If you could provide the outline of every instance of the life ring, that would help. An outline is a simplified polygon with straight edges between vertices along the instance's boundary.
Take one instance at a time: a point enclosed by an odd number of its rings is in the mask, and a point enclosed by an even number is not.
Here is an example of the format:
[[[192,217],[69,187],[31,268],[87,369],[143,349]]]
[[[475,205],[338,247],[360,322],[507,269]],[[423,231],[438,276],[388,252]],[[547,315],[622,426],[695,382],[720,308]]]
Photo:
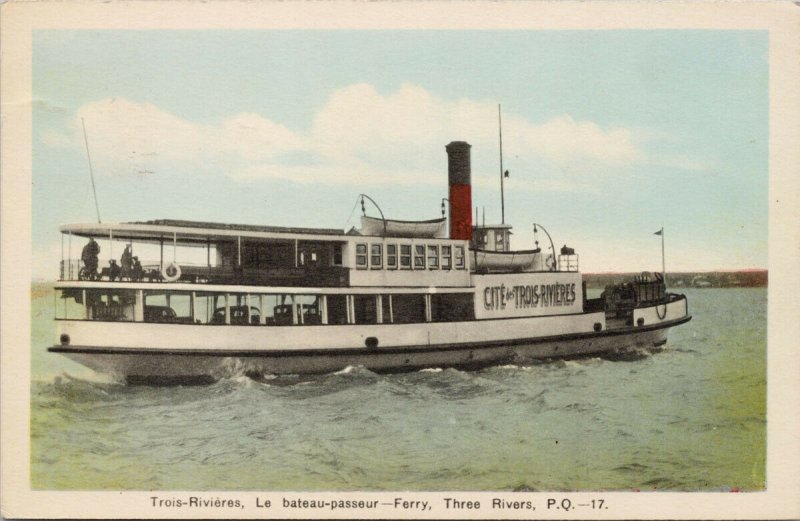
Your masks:
[[[654,272],[654,274],[656,281],[661,282],[663,282],[663,277],[662,273],[658,272]]]
[[[161,271],[161,275],[164,280],[168,282],[173,282],[178,280],[181,276],[181,269],[179,265],[173,262],[163,267]]]

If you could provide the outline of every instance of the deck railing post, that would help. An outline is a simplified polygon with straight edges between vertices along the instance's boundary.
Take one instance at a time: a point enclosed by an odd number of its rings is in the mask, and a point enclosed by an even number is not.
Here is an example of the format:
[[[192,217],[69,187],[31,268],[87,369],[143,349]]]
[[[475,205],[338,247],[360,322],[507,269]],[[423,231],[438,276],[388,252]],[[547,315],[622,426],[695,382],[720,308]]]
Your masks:
[[[68,254],[69,260],[68,262],[69,266],[68,265],[69,280],[73,280],[71,256],[71,238],[72,236],[71,231],[68,234]]]

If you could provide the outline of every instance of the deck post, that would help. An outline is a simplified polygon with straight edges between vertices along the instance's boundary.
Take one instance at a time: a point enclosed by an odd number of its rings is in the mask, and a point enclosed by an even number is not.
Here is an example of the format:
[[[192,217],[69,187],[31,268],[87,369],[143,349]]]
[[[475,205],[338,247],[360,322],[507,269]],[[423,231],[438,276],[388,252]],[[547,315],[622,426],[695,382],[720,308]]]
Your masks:
[[[383,314],[382,299],[382,295],[376,295],[375,301],[376,305],[376,315],[377,323],[382,324],[383,322]]]
[[[226,325],[230,325],[230,312],[229,299],[229,295],[227,292],[224,297],[225,317],[225,323]]]
[[[389,320],[392,324],[393,322],[393,302],[392,295],[387,295],[389,299]]]
[[[266,313],[264,309],[263,298],[264,300],[264,295],[260,293],[259,298],[259,308],[261,312],[259,322],[261,325],[265,324],[266,317]]]
[[[241,236],[237,236],[237,266],[241,268]]]
[[[144,322],[144,299],[143,290],[137,290],[134,312],[134,321],[140,322]]]
[[[68,268],[69,280],[73,280],[72,270],[71,255],[71,239],[72,235],[70,230],[70,232],[68,232],[68,258],[69,266]],[[80,270],[80,266],[78,269]]]
[[[320,304],[319,302],[320,307],[321,323],[324,324],[328,324],[328,318],[327,299],[327,295],[322,295],[318,298],[320,298]]]
[[[431,299],[431,295],[426,293],[425,298],[425,308],[426,322],[431,322],[432,320]]]
[[[113,260],[113,231],[111,228],[109,231],[109,260]]]
[[[173,232],[173,263],[177,262],[176,261],[176,257],[177,239],[177,232]]]

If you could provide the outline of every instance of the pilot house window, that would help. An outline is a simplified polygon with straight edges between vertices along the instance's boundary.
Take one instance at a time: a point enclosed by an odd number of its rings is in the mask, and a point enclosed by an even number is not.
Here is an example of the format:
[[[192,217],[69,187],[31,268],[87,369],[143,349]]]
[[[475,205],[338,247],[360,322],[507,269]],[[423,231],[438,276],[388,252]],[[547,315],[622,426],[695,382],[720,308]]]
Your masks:
[[[441,246],[441,268],[447,270],[451,269],[451,265],[452,259],[451,260],[452,252],[452,246]]]
[[[456,269],[465,269],[464,246],[455,246],[455,265]]]
[[[425,245],[415,245],[414,254],[414,269],[425,269]]]
[[[367,244],[356,244],[356,267],[362,269],[366,269],[368,264],[367,261]]]
[[[412,265],[411,262],[411,245],[400,245],[400,267],[404,269],[411,269]]]
[[[392,269],[397,269],[397,245],[393,244],[389,244],[386,248],[386,260],[387,268]]]
[[[371,257],[370,264],[373,269],[378,269],[382,267],[382,244],[371,244]]]
[[[428,265],[428,269],[438,269],[438,246],[434,245],[427,245]]]

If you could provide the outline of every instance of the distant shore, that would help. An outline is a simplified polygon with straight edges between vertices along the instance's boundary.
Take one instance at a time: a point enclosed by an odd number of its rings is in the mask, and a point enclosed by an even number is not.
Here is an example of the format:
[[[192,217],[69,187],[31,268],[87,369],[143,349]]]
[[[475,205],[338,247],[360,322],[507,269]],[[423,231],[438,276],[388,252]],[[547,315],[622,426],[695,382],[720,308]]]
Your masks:
[[[666,272],[667,286],[671,288],[689,287],[700,288],[762,287],[768,287],[768,270],[742,270],[737,271],[683,272]],[[633,273],[584,273],[583,278],[589,288],[605,288],[605,286],[632,280],[639,272]],[[38,280],[32,280],[32,297],[43,296],[52,290],[53,282]]]
[[[768,287],[768,270],[741,270],[739,271],[716,271],[694,272],[666,272],[667,286],[671,288],[689,287],[698,288],[765,287]],[[608,285],[628,281],[640,273],[584,273],[583,278],[589,288],[603,288]]]

